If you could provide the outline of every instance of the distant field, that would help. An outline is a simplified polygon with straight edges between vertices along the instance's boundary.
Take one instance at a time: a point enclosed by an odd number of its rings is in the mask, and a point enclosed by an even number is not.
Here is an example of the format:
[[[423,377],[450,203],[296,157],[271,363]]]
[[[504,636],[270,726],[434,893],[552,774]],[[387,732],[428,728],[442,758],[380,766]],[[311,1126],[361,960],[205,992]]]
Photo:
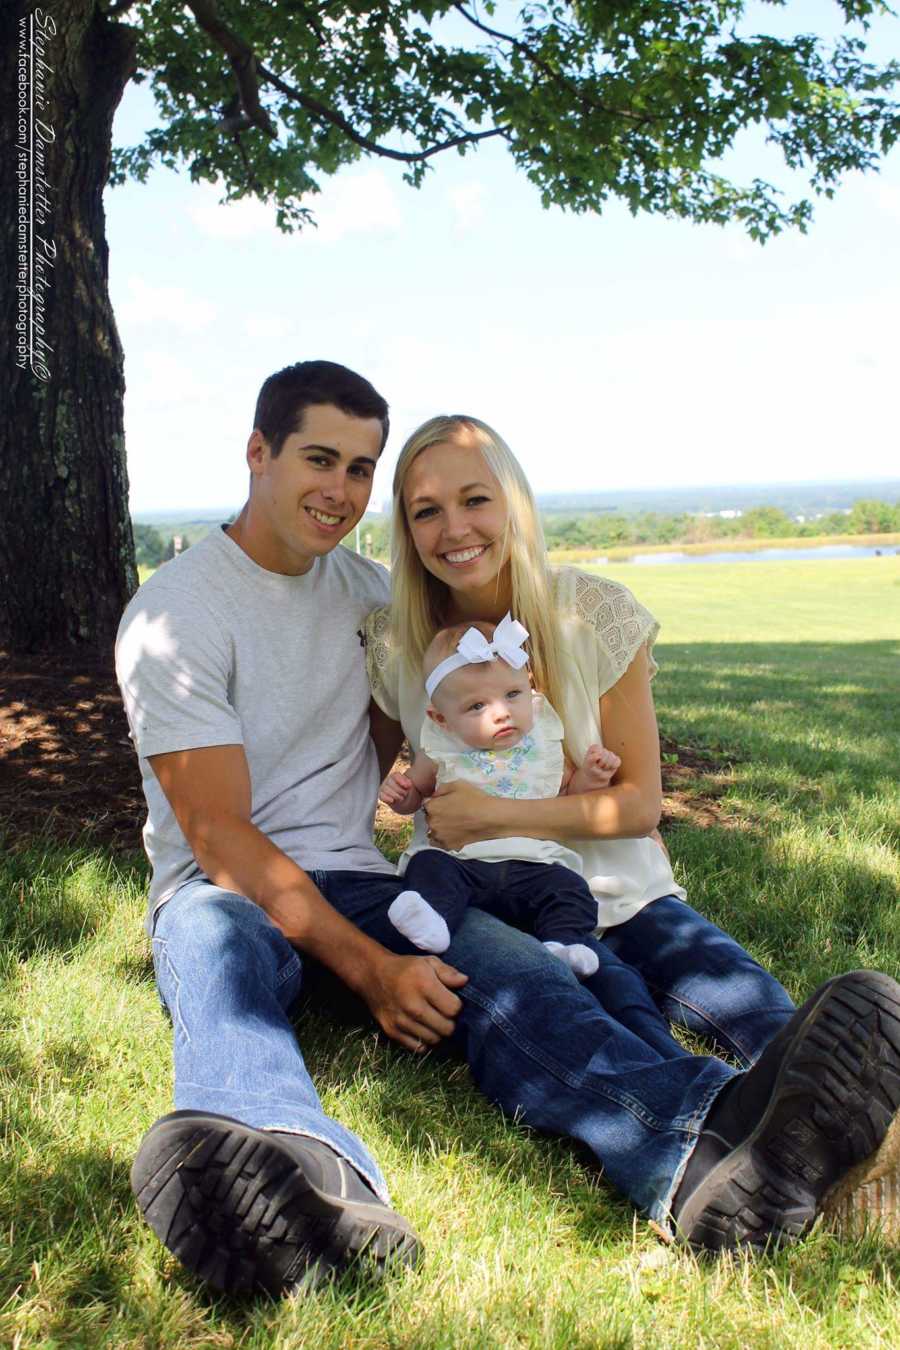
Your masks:
[[[900,640],[900,556],[878,558],[725,564],[642,566],[617,565],[592,566],[585,569],[623,582],[656,616],[662,625],[661,639],[667,644],[706,641],[757,643],[827,641],[842,643],[880,639]]]
[[[159,1009],[141,923],[147,875],[141,858],[114,858],[81,839],[64,848],[16,837],[0,855],[0,1049],[0,1344],[20,1350],[208,1350],[803,1350],[881,1350],[900,1344],[900,1250],[875,1236],[843,1241],[819,1228],[807,1241],[765,1258],[698,1259],[663,1245],[577,1150],[504,1119],[472,1090],[465,1068],[433,1057],[415,1059],[378,1039],[371,1028],[332,1022],[323,1012],[303,1015],[301,1040],[326,1108],[364,1136],[385,1168],[396,1203],[421,1232],[427,1254],[422,1270],[372,1285],[352,1281],[280,1304],[214,1299],[178,1267],[137,1217],[127,1173],[140,1137],[155,1116],[170,1109],[170,1026]],[[662,727],[676,742],[713,751],[708,768],[690,789],[706,807],[666,830],[676,869],[694,905],[737,936],[782,979],[795,999],[838,971],[869,965],[900,975],[900,802],[896,745],[900,716],[900,558],[601,569],[626,583],[664,623],[655,693]]]

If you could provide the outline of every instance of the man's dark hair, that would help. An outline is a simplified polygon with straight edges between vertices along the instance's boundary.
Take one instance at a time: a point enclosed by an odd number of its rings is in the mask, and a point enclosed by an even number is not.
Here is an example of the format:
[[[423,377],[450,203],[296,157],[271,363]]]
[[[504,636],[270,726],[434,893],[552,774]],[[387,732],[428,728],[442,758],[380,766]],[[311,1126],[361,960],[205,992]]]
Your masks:
[[[345,414],[361,418],[377,418],[382,424],[382,438],[380,450],[384,448],[389,432],[389,411],[387,402],[366,379],[340,364],[322,360],[295,363],[268,377],[261,387],[254,416],[254,428],[259,430],[269,444],[273,458],[279,456],[286,438],[301,428],[303,416],[307,408],[314,405],[333,405]]]

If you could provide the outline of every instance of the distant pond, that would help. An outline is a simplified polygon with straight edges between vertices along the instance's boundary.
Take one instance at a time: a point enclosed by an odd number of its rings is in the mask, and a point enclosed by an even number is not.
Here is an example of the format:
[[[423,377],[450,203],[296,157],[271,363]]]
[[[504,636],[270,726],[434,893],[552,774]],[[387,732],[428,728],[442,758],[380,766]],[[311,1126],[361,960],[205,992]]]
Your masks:
[[[629,559],[621,560],[638,565],[724,563],[859,558],[900,554],[900,549],[894,545],[870,546],[842,545],[824,545],[805,548],[782,548],[774,547],[751,551],[725,551],[700,554],[689,554],[679,551],[635,554]],[[597,564],[606,564],[610,561],[603,556],[592,560]]]

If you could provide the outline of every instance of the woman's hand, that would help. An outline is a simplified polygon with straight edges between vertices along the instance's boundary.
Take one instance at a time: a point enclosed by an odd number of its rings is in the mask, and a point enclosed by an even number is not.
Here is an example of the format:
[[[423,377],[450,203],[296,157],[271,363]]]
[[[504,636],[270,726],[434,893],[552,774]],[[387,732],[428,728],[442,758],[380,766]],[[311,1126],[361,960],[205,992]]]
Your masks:
[[[502,837],[506,832],[502,827],[503,801],[466,782],[455,781],[439,787],[425,804],[424,809],[428,824],[428,842],[446,850],[458,850],[469,843],[494,837]]]

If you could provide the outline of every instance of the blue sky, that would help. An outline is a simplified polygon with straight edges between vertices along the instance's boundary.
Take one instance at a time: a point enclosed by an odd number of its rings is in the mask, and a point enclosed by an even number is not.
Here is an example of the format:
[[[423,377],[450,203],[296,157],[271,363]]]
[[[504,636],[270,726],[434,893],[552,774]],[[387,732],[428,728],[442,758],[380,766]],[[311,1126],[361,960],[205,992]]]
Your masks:
[[[501,150],[489,143],[474,156],[441,159],[421,191],[407,188],[393,164],[365,161],[324,183],[314,206],[320,228],[287,237],[275,229],[273,210],[251,201],[222,207],[217,190],[164,169],[106,194],[111,294],[126,354],[126,435],[133,511],[238,506],[246,490],[245,447],[259,384],[274,369],[309,356],[339,360],[367,374],[391,402],[394,430],[376,479],[373,507],[388,497],[392,464],[407,432],[434,412],[468,411],[494,424],[518,453],[537,492],[897,476],[897,317],[900,312],[900,154],[895,149],[878,175],[853,176],[832,202],[821,201],[809,235],[782,235],[761,249],[735,228],[720,229],[631,215],[616,204],[598,218],[542,210],[536,192]],[[114,125],[117,142],[131,145],[156,118],[147,86],[128,88]],[[743,178],[773,172],[764,147],[747,137],[727,166]],[[792,1],[774,21],[812,30],[836,6]],[[883,58],[900,51],[900,20],[881,20],[874,51]]]

